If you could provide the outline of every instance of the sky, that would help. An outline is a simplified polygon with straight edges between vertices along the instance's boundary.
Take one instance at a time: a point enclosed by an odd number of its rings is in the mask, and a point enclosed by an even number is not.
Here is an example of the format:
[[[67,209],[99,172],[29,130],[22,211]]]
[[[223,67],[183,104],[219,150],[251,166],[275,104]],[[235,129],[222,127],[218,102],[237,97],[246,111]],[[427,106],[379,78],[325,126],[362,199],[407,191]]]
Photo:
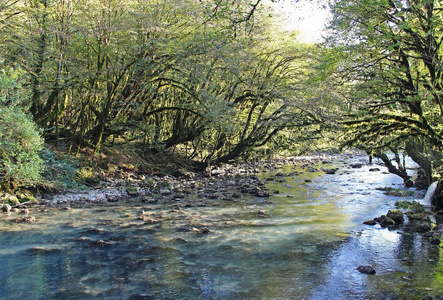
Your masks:
[[[304,42],[319,42],[323,40],[321,35],[325,32],[324,28],[330,15],[328,6],[327,5],[328,0],[279,0],[274,3],[277,10],[280,10],[283,15],[288,18],[286,26],[289,30],[296,30],[300,32],[299,39]]]

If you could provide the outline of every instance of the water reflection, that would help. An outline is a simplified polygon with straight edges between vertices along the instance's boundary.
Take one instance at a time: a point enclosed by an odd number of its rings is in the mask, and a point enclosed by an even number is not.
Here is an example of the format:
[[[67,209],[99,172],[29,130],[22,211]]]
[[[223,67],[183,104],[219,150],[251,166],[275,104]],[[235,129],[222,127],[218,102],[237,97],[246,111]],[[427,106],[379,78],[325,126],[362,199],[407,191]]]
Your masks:
[[[268,180],[267,185],[271,193],[268,204],[255,197],[243,197],[237,202],[221,201],[220,206],[188,207],[175,203],[145,205],[138,200],[128,200],[124,204],[73,209],[69,211],[54,209],[48,212],[33,212],[39,222],[35,224],[14,224],[12,216],[0,215],[0,283],[3,299],[259,299],[403,299],[407,296],[418,297],[436,293],[442,281],[441,250],[419,234],[401,234],[397,231],[363,225],[362,221],[385,213],[399,199],[384,194],[375,188],[389,186],[400,187],[403,183],[393,175],[369,172],[368,166],[355,170],[342,162],[334,162],[330,167],[340,167],[336,175],[327,175],[322,172],[308,172],[298,167],[289,167],[270,173],[260,175],[263,179],[272,177],[278,172],[284,173],[283,182]],[[378,271],[374,277],[356,272],[357,265],[372,265]],[[160,222],[138,220],[137,216],[141,210]],[[192,229],[205,227],[211,229],[209,234],[198,233]]]

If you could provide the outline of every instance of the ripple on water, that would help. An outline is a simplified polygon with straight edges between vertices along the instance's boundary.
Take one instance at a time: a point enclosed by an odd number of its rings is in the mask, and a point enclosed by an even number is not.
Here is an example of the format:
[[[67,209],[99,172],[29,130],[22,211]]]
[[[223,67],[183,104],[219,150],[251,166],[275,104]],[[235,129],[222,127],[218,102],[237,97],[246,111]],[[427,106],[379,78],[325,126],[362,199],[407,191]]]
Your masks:
[[[12,222],[14,215],[0,214],[0,283],[5,299],[29,299],[33,297],[57,299],[150,299],[332,299],[380,299],[384,295],[401,298],[414,288],[417,298],[430,294],[437,295],[436,288],[441,286],[437,269],[441,267],[441,250],[418,234],[399,234],[394,230],[362,225],[363,221],[384,213],[397,198],[385,195],[375,188],[400,184],[397,179],[388,174],[369,172],[369,165],[356,170],[342,163],[329,162],[327,168],[340,168],[336,175],[332,175],[291,166],[257,176],[263,178],[276,178],[275,173],[292,174],[280,177],[285,181],[266,180],[267,189],[280,192],[270,196],[266,201],[246,194],[234,201],[190,199],[191,207],[186,207],[185,197],[173,203],[158,203],[150,205],[133,200],[122,205],[76,207],[68,211],[55,209],[35,212],[36,224],[16,224]],[[377,271],[377,275],[369,277],[356,271],[357,266],[371,264]],[[148,218],[160,220],[156,223],[137,219],[142,210]],[[209,233],[203,234],[201,228],[209,228]],[[27,286],[23,290],[16,286]],[[220,204],[214,208],[211,203]]]

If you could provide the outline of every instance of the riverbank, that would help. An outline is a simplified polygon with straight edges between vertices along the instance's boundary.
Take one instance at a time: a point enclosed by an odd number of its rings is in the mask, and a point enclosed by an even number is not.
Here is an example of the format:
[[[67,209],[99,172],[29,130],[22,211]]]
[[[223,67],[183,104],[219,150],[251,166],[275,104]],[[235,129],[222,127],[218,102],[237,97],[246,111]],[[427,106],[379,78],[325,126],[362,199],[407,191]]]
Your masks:
[[[72,205],[104,204],[111,202],[117,202],[125,198],[140,197],[146,202],[171,201],[184,198],[185,195],[198,190],[201,198],[224,200],[228,199],[237,198],[246,193],[265,198],[269,194],[264,185],[255,175],[262,172],[269,172],[290,165],[300,165],[310,173],[320,169],[311,166],[318,163],[326,164],[334,160],[345,160],[358,157],[362,159],[360,165],[367,163],[366,158],[360,153],[351,152],[344,154],[336,154],[328,152],[306,156],[283,158],[252,162],[235,162],[221,166],[209,166],[203,171],[193,171],[188,163],[184,169],[183,162],[170,160],[163,170],[161,161],[150,167],[151,171],[146,173],[142,172],[143,167],[136,168],[130,160],[121,162],[116,165],[105,163],[106,169],[101,169],[88,179],[88,186],[81,189],[49,189],[38,191],[34,199],[28,192],[18,196],[24,203],[18,203],[15,195],[3,194],[2,198],[3,202],[8,201],[10,205],[18,207],[35,203],[53,206],[58,205],[66,207]],[[338,170],[325,167],[320,170],[331,175]],[[176,165],[171,167],[171,163]]]

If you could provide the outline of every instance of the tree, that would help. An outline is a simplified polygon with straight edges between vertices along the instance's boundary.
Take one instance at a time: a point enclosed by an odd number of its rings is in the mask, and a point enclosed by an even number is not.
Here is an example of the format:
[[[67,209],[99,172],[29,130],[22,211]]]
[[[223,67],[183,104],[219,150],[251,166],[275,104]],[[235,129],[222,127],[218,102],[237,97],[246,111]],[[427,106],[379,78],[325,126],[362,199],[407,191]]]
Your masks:
[[[383,156],[383,152],[389,150],[395,153],[404,152],[412,157],[424,170],[428,183],[441,177],[443,144],[442,101],[442,44],[443,30],[442,7],[440,1],[427,0],[405,1],[392,1],[388,0],[372,1],[336,1],[334,6],[336,38],[334,42],[339,44],[348,56],[341,66],[341,74],[347,78],[352,90],[353,108],[342,121],[348,128],[345,145],[359,147],[374,155]],[[397,169],[405,180],[409,180],[403,166],[399,165]]]
[[[4,66],[0,71],[0,186],[6,189],[14,189],[21,185],[26,185],[39,178],[42,165],[42,161],[39,154],[43,146],[43,141],[35,125],[30,117],[24,112],[29,105],[29,96],[27,92],[21,85],[22,81],[20,72],[8,66]]]
[[[94,148],[98,153],[103,145],[129,144],[144,155],[165,151],[184,150],[188,156],[205,164],[209,161],[219,163],[244,155],[251,155],[257,147],[282,147],[288,145],[301,129],[319,123],[321,119],[312,113],[303,88],[313,57],[308,47],[294,43],[295,38],[271,25],[269,12],[260,0],[224,1],[167,0],[131,1],[97,1],[49,0],[45,1],[18,1],[6,9],[10,12],[18,12],[5,29],[5,42],[0,46],[8,55],[8,60],[18,62],[27,71],[32,100],[30,110],[35,120],[44,130],[46,140]]]

